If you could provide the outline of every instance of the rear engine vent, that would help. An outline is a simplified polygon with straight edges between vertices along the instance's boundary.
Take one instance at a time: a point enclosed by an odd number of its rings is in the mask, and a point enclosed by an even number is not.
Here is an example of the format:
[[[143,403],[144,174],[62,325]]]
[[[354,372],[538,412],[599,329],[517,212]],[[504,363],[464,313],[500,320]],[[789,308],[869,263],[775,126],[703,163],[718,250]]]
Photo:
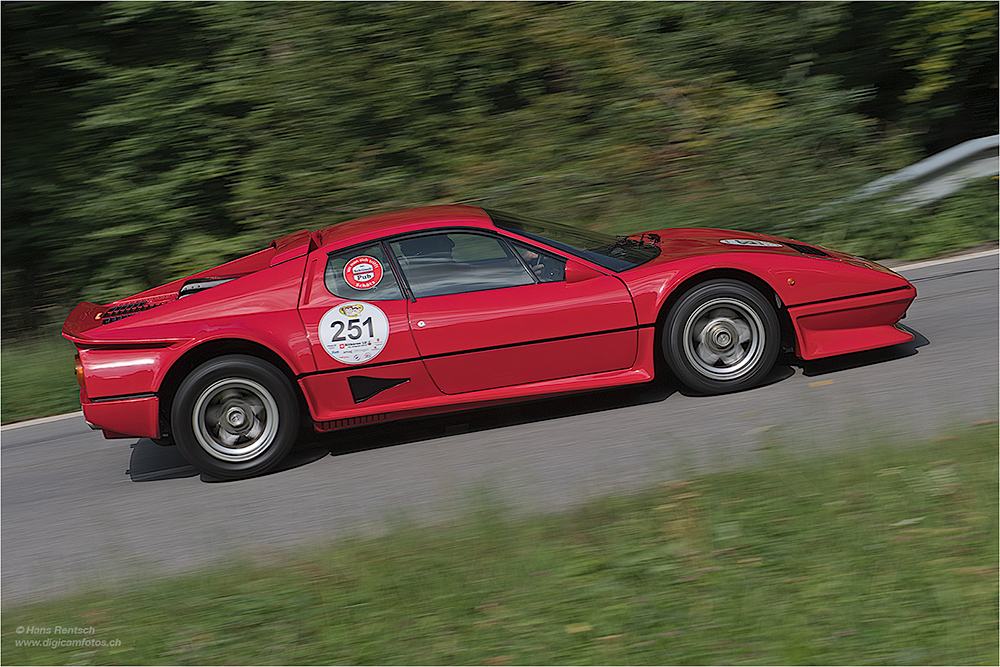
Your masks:
[[[109,307],[102,315],[102,324],[108,324],[128,317],[137,313],[145,311],[173,300],[173,297],[154,297],[150,299],[122,303]]]
[[[799,243],[783,241],[784,244],[793,249],[803,254],[812,256],[828,258],[832,258],[832,256],[820,249],[815,247]]]

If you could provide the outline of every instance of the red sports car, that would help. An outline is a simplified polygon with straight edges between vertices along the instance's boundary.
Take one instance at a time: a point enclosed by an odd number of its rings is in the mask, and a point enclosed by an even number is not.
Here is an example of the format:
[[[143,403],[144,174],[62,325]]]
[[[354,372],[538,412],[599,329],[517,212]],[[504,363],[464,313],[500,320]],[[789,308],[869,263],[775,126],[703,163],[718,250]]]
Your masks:
[[[80,304],[69,315],[62,333],[78,347],[77,372],[87,422],[110,438],[149,437],[163,444],[175,442],[191,465],[213,478],[242,478],[272,469],[290,451],[304,425],[323,433],[377,422],[650,381],[660,359],[687,388],[710,394],[746,389],[765,379],[783,346],[805,361],[907,342],[913,336],[896,326],[917,292],[906,279],[879,265],[848,254],[764,234],[701,228],[675,228],[618,237],[470,206],[427,207],[365,217],[312,232],[305,230],[277,239],[263,251],[106,305]]]

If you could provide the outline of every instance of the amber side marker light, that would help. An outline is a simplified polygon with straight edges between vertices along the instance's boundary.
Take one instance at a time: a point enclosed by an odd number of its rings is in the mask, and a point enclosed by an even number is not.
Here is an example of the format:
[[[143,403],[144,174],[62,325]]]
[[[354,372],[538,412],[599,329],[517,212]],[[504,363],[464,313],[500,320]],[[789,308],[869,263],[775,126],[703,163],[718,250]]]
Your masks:
[[[81,359],[79,353],[75,353],[75,372],[77,381],[82,390],[85,388],[85,382],[84,371]]]

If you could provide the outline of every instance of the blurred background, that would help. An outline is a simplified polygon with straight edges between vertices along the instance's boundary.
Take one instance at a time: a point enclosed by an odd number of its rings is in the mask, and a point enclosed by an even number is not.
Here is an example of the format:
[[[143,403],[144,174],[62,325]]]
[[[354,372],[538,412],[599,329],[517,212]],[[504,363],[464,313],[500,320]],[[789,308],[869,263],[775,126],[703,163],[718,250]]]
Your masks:
[[[863,185],[963,141],[998,133],[998,8],[996,2],[931,3],[161,3],[90,3],[5,3],[2,7],[2,331],[5,344],[50,331],[80,299],[102,303],[259,249],[273,237],[303,228],[315,229],[372,212],[437,203],[473,203],[615,232],[684,225],[706,225],[776,232],[879,258],[919,257],[997,238],[997,181],[989,178],[934,206],[904,212],[854,200],[830,208]]]

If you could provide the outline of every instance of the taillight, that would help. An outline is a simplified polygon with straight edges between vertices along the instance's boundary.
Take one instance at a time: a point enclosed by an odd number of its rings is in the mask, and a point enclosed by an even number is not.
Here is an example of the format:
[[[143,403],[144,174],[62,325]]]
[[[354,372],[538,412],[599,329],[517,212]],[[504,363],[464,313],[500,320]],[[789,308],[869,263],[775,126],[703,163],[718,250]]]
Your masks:
[[[77,381],[82,390],[85,388],[85,383],[84,370],[81,359],[79,353],[75,353],[75,372]]]

